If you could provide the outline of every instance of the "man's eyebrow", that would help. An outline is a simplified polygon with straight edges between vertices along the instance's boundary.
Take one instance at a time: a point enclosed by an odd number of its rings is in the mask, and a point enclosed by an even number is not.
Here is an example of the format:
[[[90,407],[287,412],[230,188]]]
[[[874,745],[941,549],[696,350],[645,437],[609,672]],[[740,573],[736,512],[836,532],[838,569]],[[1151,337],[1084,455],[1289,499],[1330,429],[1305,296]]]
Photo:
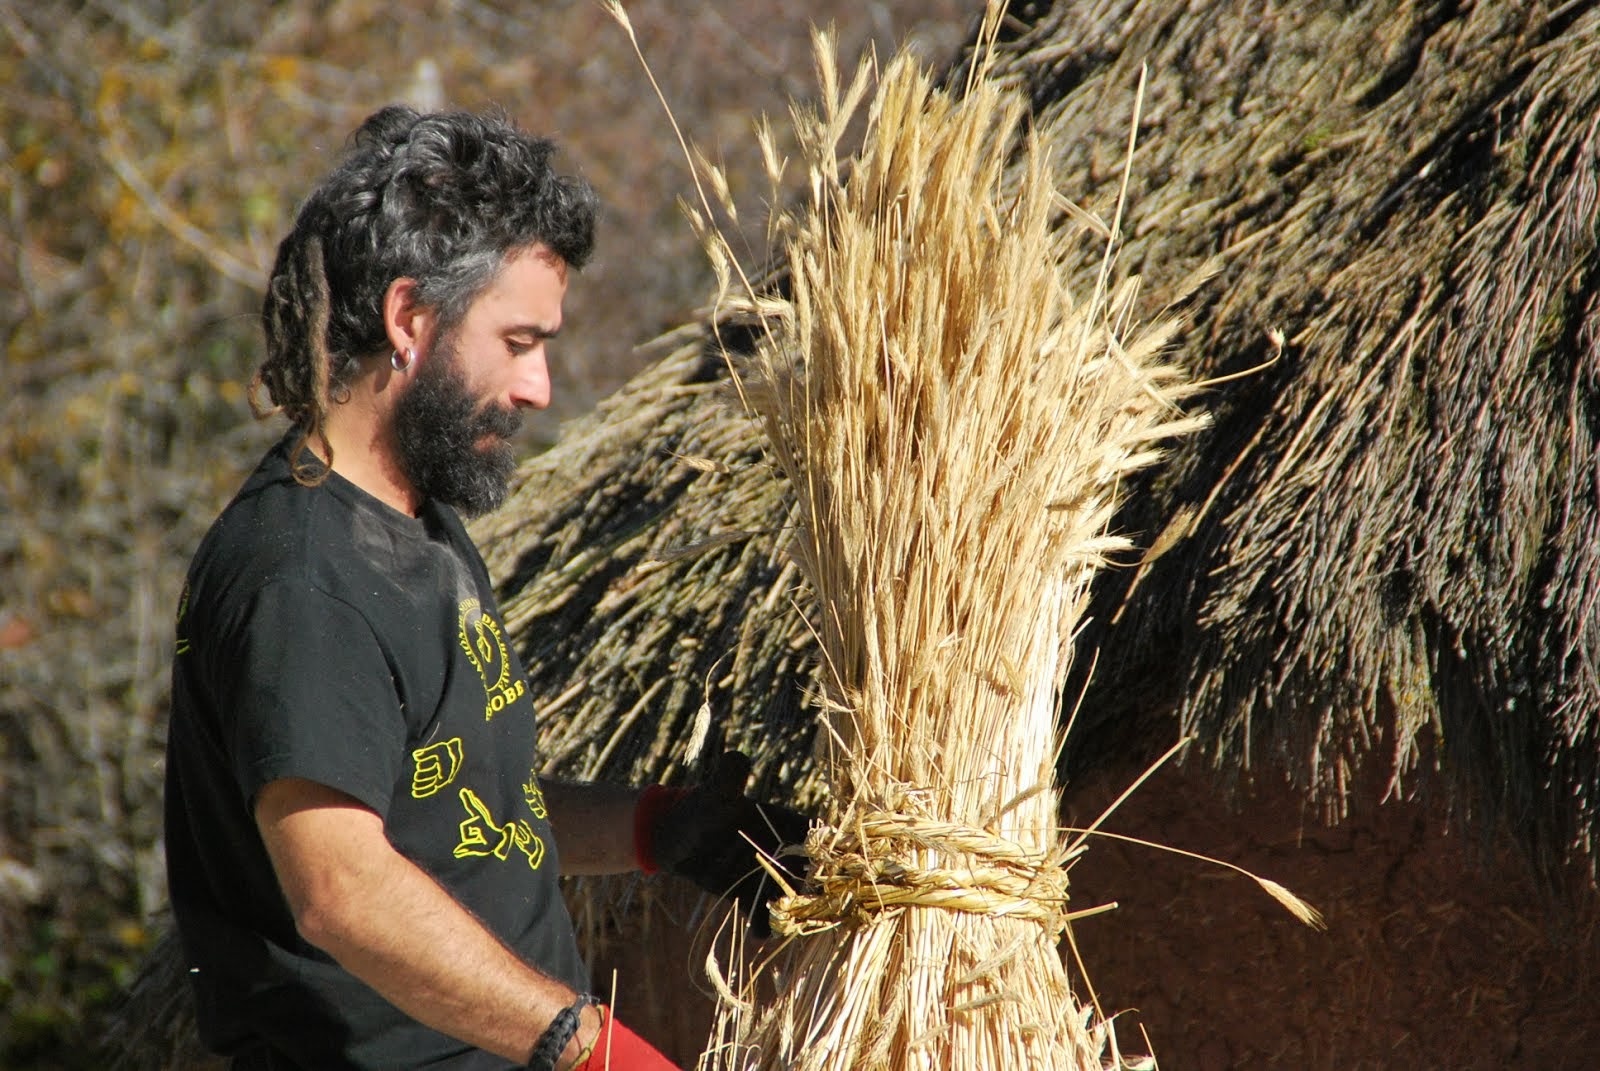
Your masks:
[[[535,338],[544,339],[549,339],[557,337],[561,330],[560,326],[552,327],[546,324],[519,324],[507,327],[503,333],[508,336],[515,335],[529,335]]]

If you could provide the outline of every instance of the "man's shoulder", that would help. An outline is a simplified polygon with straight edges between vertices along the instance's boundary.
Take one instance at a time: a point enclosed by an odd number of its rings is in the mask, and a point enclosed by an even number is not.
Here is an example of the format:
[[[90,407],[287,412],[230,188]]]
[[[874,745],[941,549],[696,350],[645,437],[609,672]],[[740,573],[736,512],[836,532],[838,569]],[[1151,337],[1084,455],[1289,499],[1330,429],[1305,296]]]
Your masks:
[[[323,485],[300,483],[290,468],[287,439],[270,449],[204,535],[191,561],[187,579],[192,595],[199,595],[203,603],[226,604],[248,601],[254,594],[275,583],[283,582],[324,587],[331,565],[349,545],[350,518],[348,508]]]
[[[290,470],[282,442],[268,452],[208,529],[196,553],[195,566],[202,567],[213,562],[240,563],[275,556],[298,541],[294,536],[316,523],[320,505],[313,489],[300,484]]]

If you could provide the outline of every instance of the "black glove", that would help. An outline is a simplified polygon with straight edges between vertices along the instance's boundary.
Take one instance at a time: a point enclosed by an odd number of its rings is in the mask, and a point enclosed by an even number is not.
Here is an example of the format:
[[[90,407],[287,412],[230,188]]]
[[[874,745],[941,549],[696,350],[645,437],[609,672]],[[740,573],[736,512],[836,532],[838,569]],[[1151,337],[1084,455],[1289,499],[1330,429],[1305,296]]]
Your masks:
[[[648,843],[641,845],[641,858],[651,860],[656,868],[691,881],[704,890],[718,896],[736,898],[749,917],[752,935],[762,939],[771,935],[770,917],[765,905],[783,892],[757,860],[758,850],[777,866],[793,888],[803,885],[804,857],[778,855],[781,848],[803,845],[811,821],[804,815],[781,805],[756,803],[743,793],[752,766],[748,757],[738,751],[725,751],[716,760],[708,780],[669,799],[656,798],[654,812],[646,820]]]

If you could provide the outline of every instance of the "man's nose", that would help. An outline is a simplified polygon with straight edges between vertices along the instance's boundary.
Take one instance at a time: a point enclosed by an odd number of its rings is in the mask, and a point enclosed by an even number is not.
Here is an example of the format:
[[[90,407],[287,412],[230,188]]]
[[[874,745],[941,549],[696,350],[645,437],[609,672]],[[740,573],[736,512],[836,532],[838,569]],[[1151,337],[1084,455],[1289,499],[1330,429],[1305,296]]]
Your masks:
[[[509,400],[519,408],[545,409],[549,404],[551,399],[551,386],[545,355],[542,346],[538,354],[531,354],[521,362],[518,375],[513,382]]]

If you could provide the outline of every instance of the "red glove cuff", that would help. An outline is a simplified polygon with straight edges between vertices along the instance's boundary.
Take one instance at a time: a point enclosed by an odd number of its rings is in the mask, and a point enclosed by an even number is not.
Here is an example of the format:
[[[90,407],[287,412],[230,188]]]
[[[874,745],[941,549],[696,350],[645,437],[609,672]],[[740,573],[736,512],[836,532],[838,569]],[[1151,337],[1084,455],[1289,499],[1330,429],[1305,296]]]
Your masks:
[[[600,1004],[601,1023],[599,1036],[590,1054],[574,1071],[671,1071],[681,1071],[678,1067],[647,1042],[614,1018],[609,1007]]]
[[[633,844],[636,861],[643,872],[649,874],[657,873],[660,869],[654,857],[653,831],[658,820],[676,803],[688,794],[689,790],[656,784],[647,787],[639,797],[634,814]]]

